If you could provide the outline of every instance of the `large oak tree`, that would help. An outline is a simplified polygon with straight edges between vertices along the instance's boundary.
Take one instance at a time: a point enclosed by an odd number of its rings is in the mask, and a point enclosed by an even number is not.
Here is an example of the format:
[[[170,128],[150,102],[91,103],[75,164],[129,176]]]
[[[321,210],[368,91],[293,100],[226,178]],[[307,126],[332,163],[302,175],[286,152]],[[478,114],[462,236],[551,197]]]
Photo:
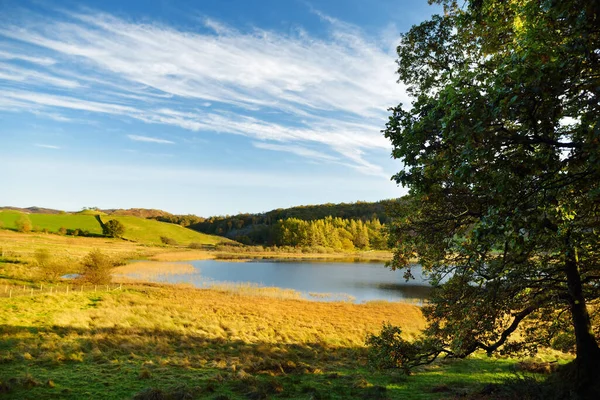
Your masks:
[[[462,4],[442,0],[445,12],[413,28],[403,36],[398,51],[399,79],[415,99],[409,107],[395,106],[384,131],[393,144],[393,156],[404,162],[404,169],[393,178],[410,189],[411,199],[398,212],[392,234],[396,249],[392,268],[408,268],[410,258],[417,257],[436,285],[430,306],[423,308],[429,324],[425,333],[429,344],[413,355],[412,360],[429,361],[442,353],[461,358],[481,348],[487,352],[529,350],[572,335],[576,351],[575,369],[580,392],[589,394],[591,384],[600,376],[599,326],[593,322],[600,309],[600,8],[598,1],[580,0],[469,0]]]

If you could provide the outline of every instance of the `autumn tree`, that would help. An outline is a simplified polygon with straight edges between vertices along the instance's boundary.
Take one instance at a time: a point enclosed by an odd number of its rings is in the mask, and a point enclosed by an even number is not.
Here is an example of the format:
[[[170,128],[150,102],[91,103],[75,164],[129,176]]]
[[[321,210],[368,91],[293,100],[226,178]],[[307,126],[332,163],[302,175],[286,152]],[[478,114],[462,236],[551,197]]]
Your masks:
[[[410,278],[409,258],[417,257],[435,285],[430,304],[423,309],[428,322],[421,351],[411,352],[410,363],[428,362],[440,355],[464,357],[479,349],[489,353],[531,350],[550,344],[558,335],[573,334],[576,346],[575,377],[576,391],[589,398],[600,375],[599,327],[591,324],[600,308],[600,10],[598,1],[576,0],[531,0],[509,1],[468,0],[464,3],[440,0],[446,12],[416,26],[403,36],[398,49],[398,76],[414,99],[410,105],[393,107],[384,134],[393,144],[393,156],[404,163],[404,169],[394,177],[396,182],[410,188],[411,200],[398,209],[391,233],[396,249],[391,268],[404,268]],[[521,327],[519,338],[512,334]]]
[[[15,222],[15,226],[17,230],[17,231],[26,233],[32,231],[33,227],[32,223],[28,215],[24,214],[21,214]]]
[[[79,279],[82,281],[93,284],[107,284],[112,281],[112,277],[111,273],[113,269],[119,265],[119,263],[103,253],[98,249],[95,249],[85,256],[81,263],[81,271]]]

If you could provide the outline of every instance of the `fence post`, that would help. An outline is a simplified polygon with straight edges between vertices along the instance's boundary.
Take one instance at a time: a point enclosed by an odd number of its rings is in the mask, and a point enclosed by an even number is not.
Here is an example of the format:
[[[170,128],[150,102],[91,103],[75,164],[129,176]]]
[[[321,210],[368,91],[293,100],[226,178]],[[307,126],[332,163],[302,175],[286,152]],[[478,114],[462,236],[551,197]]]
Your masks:
[[[12,288],[9,292],[9,298],[12,298]]]
[[[69,290],[69,285],[67,285],[66,293],[68,296]]]
[[[35,289],[31,288],[31,297],[33,297],[33,290]]]

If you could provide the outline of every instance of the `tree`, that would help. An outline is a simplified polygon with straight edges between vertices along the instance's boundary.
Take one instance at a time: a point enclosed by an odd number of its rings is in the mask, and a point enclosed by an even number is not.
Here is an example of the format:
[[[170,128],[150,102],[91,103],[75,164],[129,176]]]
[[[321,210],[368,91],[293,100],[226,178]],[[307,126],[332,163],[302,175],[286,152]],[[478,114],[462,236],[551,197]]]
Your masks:
[[[21,214],[17,220],[16,219],[15,224],[17,231],[26,233],[31,231],[33,227],[32,223],[28,216],[25,214]]]
[[[111,237],[118,238],[122,237],[125,231],[125,228],[123,224],[117,220],[113,219],[107,222],[107,223],[102,225],[103,230],[103,234]]]
[[[82,261],[82,268],[80,276],[80,280],[93,284],[107,284],[111,282],[112,278],[111,273],[112,269],[119,265],[113,260],[98,249],[95,249],[88,254]]]
[[[393,177],[397,183],[410,188],[410,199],[399,205],[390,234],[396,248],[391,268],[403,268],[410,279],[409,259],[416,256],[435,285],[430,305],[422,309],[429,322],[424,334],[428,344],[410,359],[427,363],[442,354],[462,358],[481,348],[488,353],[534,350],[540,345],[549,345],[558,334],[573,333],[576,344],[576,360],[573,366],[578,391],[589,396],[600,373],[599,327],[592,324],[600,309],[600,41],[600,3],[581,0],[531,0],[509,1],[470,0],[460,8],[455,2],[440,0],[446,13],[436,16],[405,33],[398,48],[398,76],[414,99],[410,108],[394,107],[384,132],[393,144],[393,157],[403,161],[405,169]],[[520,328],[520,340],[512,336]]]
[[[67,272],[65,265],[59,261],[55,260],[47,249],[37,249],[34,253],[35,264],[36,264],[39,270],[41,277],[45,279],[51,280],[55,280],[59,278]]]

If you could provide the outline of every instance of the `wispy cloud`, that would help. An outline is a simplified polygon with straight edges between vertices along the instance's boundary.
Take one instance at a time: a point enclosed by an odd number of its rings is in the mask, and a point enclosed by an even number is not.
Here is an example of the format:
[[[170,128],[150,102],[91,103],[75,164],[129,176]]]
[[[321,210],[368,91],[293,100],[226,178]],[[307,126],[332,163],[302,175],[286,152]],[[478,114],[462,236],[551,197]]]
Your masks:
[[[46,57],[34,57],[27,55],[0,50],[0,59],[13,60],[21,60],[29,62],[46,66],[52,65],[56,63],[56,61],[50,58]]]
[[[127,135],[127,136],[130,140],[142,142],[156,143],[161,144],[174,144],[175,142],[168,140],[150,137],[145,136],[133,135]]]
[[[270,143],[260,142],[253,142],[253,146],[257,148],[262,149],[276,151],[280,151],[287,152],[295,154],[299,156],[313,159],[321,161],[338,161],[339,158],[330,155],[311,149],[305,147],[294,145],[283,145]]]
[[[62,149],[61,148],[60,146],[46,144],[42,144],[36,143],[34,146],[42,148],[58,150],[58,149]]]
[[[319,13],[323,24],[330,30],[327,38],[316,38],[301,30],[290,34],[256,28],[243,32],[220,21],[206,18],[203,22],[210,33],[191,32],[159,24],[132,22],[103,12],[78,11],[41,16],[29,13],[15,21],[7,15],[0,17],[0,35],[37,50],[26,56],[14,51],[0,51],[0,57],[6,66],[0,82],[17,82],[21,85],[4,90],[0,110],[55,113],[56,108],[115,115],[121,118],[133,118],[147,123],[170,125],[196,132],[214,132],[247,136],[255,141],[254,146],[275,151],[290,152],[309,159],[334,160],[368,174],[381,175],[381,167],[366,159],[372,150],[391,149],[380,132],[385,122],[388,107],[408,99],[402,87],[396,84],[396,67],[392,44],[370,38],[354,26]],[[131,135],[130,139],[158,143],[173,143],[162,139]],[[31,65],[11,64],[16,59],[29,61]],[[60,72],[54,65],[60,59]]]

